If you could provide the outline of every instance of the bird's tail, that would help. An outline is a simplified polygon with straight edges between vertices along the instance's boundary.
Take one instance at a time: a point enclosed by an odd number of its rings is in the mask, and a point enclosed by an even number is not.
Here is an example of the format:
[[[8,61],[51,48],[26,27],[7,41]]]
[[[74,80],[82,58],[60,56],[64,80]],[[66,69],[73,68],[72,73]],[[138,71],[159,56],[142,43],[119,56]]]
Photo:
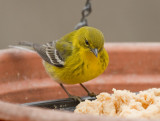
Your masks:
[[[33,47],[33,43],[32,42],[28,42],[24,41],[25,42],[18,42],[12,45],[9,45],[9,47],[14,48],[21,49],[34,52],[35,51]]]

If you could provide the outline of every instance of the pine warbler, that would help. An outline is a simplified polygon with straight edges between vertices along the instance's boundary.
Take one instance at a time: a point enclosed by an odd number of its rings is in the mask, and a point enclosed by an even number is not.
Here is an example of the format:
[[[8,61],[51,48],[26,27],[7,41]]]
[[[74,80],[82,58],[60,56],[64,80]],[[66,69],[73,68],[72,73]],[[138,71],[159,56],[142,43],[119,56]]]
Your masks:
[[[19,48],[24,48],[31,49],[37,52],[43,60],[43,64],[47,72],[50,76],[52,78],[60,84],[60,85],[68,95],[69,97],[74,98],[76,97],[74,96],[73,96],[64,88],[63,84],[80,84],[87,92],[89,96],[93,96],[94,94],[95,93],[90,93],[87,89],[82,83],[90,80],[98,76],[104,72],[109,62],[109,58],[107,53],[105,49],[104,48],[104,37],[102,33],[102,32],[95,28],[86,26],[67,34],[59,40],[50,42],[42,45],[33,43],[25,42],[19,42],[16,47],[15,45],[14,47]]]

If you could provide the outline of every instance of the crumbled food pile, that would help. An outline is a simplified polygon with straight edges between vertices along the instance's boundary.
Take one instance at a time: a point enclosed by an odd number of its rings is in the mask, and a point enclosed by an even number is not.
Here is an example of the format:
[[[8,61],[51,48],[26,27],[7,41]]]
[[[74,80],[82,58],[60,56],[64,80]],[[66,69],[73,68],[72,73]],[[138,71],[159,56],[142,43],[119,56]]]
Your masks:
[[[126,90],[119,90],[113,89],[113,94],[106,93],[102,93],[98,95],[96,100],[92,101],[87,100],[83,102],[80,103],[76,108],[74,112],[76,113],[91,114],[97,115],[116,116],[128,118],[147,118],[151,119],[160,118],[160,87],[159,89],[155,88],[147,90],[143,91],[141,91],[137,94]]]

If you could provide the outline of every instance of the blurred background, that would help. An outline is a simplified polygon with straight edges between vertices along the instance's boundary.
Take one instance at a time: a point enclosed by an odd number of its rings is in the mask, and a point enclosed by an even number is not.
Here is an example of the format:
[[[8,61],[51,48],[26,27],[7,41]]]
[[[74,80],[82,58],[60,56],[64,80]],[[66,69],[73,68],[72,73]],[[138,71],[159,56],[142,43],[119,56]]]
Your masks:
[[[8,45],[13,43],[16,41],[22,41],[45,42],[55,40],[61,38],[65,34],[73,30],[76,24],[80,21],[81,15],[81,11],[85,4],[86,0],[0,0],[0,49],[7,48]],[[107,42],[160,42],[160,0],[91,0],[92,8],[92,12],[88,18],[89,25],[95,27],[99,29],[103,32]]]

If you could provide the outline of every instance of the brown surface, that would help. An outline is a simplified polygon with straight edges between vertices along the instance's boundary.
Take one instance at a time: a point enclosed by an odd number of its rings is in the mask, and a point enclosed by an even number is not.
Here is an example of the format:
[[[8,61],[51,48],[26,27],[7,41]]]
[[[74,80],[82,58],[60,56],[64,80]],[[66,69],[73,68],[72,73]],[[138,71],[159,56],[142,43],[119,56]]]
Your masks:
[[[99,93],[105,91],[111,92],[112,88],[121,89],[128,89],[132,91],[137,91],[146,89],[154,87],[160,87],[160,43],[154,43],[124,44],[119,44],[117,43],[113,44],[104,44],[109,54],[110,62],[108,67],[104,74],[93,80],[85,83],[86,86],[92,91]],[[15,49],[9,49],[5,50],[1,50],[0,53],[0,99],[3,101],[18,103],[22,103],[35,101],[64,98],[67,97],[63,90],[62,90],[58,84],[48,77],[42,65],[40,57],[37,54]],[[99,117],[95,117],[87,115],[81,115],[70,113],[55,111],[33,108],[24,107],[7,103],[0,102],[0,119],[5,120],[38,121],[43,120],[47,121],[52,120],[52,121],[56,120],[60,121],[61,120],[85,120],[97,120],[102,121],[106,120],[119,121],[124,120],[119,118]],[[66,85],[67,89],[73,94],[81,96],[87,95],[84,91],[80,86],[76,85]],[[127,118],[126,121],[130,121]]]
[[[68,112],[57,111],[45,109],[36,108],[30,107],[26,107],[13,104],[2,102],[0,100],[0,108],[1,106],[0,113],[0,119],[6,120],[19,121],[90,121],[88,120],[93,121],[136,121],[133,119],[126,119],[120,118],[106,117],[102,117],[90,115],[76,114],[75,114]],[[145,120],[139,119],[139,121],[147,121],[149,120]],[[151,120],[154,121],[156,120]]]

